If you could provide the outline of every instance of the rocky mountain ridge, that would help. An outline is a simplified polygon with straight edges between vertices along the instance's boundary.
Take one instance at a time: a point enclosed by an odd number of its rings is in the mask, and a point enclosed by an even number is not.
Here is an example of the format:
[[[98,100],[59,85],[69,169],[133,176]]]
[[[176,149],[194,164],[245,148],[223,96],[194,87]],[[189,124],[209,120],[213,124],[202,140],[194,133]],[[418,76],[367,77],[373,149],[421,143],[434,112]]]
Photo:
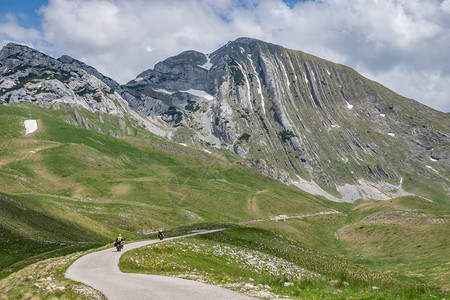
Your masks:
[[[130,102],[130,106],[139,112],[150,117],[160,117],[170,125],[168,138],[178,142],[189,143],[204,143],[232,150],[243,158],[240,163],[286,183],[295,184],[313,193],[319,193],[333,200],[384,199],[409,194],[402,187],[406,178],[412,184],[418,174],[444,185],[448,196],[449,152],[449,120],[448,115],[429,108],[413,100],[402,97],[382,86],[363,77],[352,69],[307,54],[249,38],[241,38],[229,43],[211,54],[204,54],[194,51],[187,51],[156,64],[154,68],[143,72],[123,87],[135,97],[135,102]]]
[[[55,59],[31,48],[9,42],[0,52],[0,104],[9,104],[21,102],[31,102],[44,107],[60,110],[65,105],[75,108],[74,112],[67,115],[67,121],[93,130],[102,131],[90,119],[80,114],[76,109],[80,107],[97,114],[99,122],[103,123],[103,115],[111,115],[117,117],[119,130],[104,132],[110,135],[119,136],[129,134],[131,129],[126,125],[127,119],[151,128],[150,123],[130,109],[127,102],[119,94],[121,86],[111,79],[104,76],[95,69],[67,56]]]
[[[133,113],[135,119],[145,120],[148,129],[175,142],[196,144],[232,150],[241,157],[240,163],[287,184],[294,184],[305,190],[338,201],[353,201],[357,199],[386,199],[418,192],[414,188],[421,177],[448,195],[449,188],[450,144],[450,123],[448,115],[429,108],[413,100],[404,98],[378,84],[363,77],[352,69],[307,54],[249,38],[240,38],[209,54],[187,51],[158,63],[154,68],[144,71],[133,80],[122,86],[85,64],[67,56],[55,60],[28,48],[19,58],[18,45],[8,45],[0,53],[0,103],[23,101],[43,103],[76,103],[92,111],[122,115]],[[52,69],[51,77],[44,68]],[[147,118],[139,117],[135,111]]]

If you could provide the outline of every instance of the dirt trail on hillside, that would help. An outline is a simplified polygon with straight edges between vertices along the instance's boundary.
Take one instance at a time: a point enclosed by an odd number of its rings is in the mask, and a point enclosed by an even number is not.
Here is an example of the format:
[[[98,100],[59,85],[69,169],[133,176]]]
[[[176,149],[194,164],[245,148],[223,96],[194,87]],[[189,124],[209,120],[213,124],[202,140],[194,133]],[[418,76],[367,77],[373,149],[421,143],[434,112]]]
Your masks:
[[[261,191],[257,191],[255,194],[255,195],[248,199],[247,204],[247,208],[250,213],[255,217],[261,216],[261,213],[257,204],[257,195],[262,193],[267,192],[267,190],[263,190]]]
[[[82,257],[74,262],[66,272],[65,276],[70,279],[86,284],[101,292],[109,299],[183,299],[187,300],[202,299],[254,299],[238,293],[216,286],[179,278],[154,275],[127,273],[122,273],[119,269],[118,265],[120,257],[124,252],[147,245],[159,242],[159,240],[152,240],[126,244],[122,252],[118,252],[113,248],[89,254]],[[210,231],[200,232],[172,238],[167,238],[167,240],[215,232],[220,230],[212,230]]]
[[[297,215],[290,216],[282,214],[268,217],[260,218],[261,219],[252,220],[241,222],[241,224],[251,223],[254,222],[271,221],[275,221],[291,219],[301,219],[301,218],[317,216],[322,215],[337,214],[341,214],[343,213],[336,210],[332,209],[331,210],[314,213],[305,214]]]

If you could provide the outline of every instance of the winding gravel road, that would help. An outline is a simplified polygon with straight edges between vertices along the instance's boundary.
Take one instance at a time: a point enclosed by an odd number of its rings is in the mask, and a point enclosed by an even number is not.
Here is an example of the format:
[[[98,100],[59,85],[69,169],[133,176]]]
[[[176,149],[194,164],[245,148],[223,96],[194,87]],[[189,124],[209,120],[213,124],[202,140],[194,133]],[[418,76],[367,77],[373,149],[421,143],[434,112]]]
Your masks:
[[[232,291],[216,286],[178,278],[155,275],[128,273],[122,273],[119,269],[118,265],[120,257],[124,252],[147,245],[159,242],[159,240],[151,240],[126,244],[122,252],[118,252],[113,248],[89,254],[82,257],[74,262],[67,270],[65,276],[70,279],[86,284],[103,293],[109,299],[178,299],[239,299],[254,299]],[[167,238],[167,240],[215,232],[220,230],[212,230],[210,231],[200,232],[172,238]]]

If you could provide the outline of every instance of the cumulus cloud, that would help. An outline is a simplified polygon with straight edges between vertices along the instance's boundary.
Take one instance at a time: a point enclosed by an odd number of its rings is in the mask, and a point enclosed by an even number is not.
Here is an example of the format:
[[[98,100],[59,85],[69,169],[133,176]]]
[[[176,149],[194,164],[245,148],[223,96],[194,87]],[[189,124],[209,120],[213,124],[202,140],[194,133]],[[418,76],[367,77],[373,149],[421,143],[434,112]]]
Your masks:
[[[271,21],[264,24],[264,35],[273,42],[297,49],[350,66],[372,79],[376,80],[401,94],[418,100],[432,107],[445,111],[450,111],[450,89],[449,85],[450,71],[450,61],[448,55],[450,48],[450,2],[412,0],[406,1],[394,1],[356,0],[351,2],[339,0],[299,2],[291,9],[273,1],[261,1],[260,7],[252,13]]]
[[[0,48],[10,42],[14,42],[21,43],[34,48],[47,52],[51,50],[46,46],[41,32],[36,29],[32,28],[28,28],[24,27],[19,24],[19,19],[17,15],[11,13],[7,13],[0,17]]]
[[[226,1],[210,4],[214,1],[156,1],[134,0],[130,1],[82,0],[56,0],[49,2],[48,6],[41,9],[44,20],[43,26],[46,38],[56,46],[61,53],[67,53],[95,66],[101,71],[123,83],[133,78],[140,72],[152,67],[157,62],[182,51],[193,49],[205,51],[211,51],[223,43],[223,32],[217,32],[215,28],[224,28],[226,23],[217,14],[217,10],[222,10],[229,6]]]
[[[353,67],[362,74],[383,84],[403,95],[420,101],[439,110],[450,111],[450,88],[448,84],[450,76],[450,62],[448,55],[450,48],[450,0],[383,0],[355,0],[350,2],[343,0],[302,1],[289,5],[280,0],[126,0],[49,0],[48,4],[41,8],[43,33],[23,30],[23,40],[36,41],[42,39],[51,44],[59,54],[68,54],[82,60],[123,84],[159,61],[183,51],[192,49],[208,53],[213,51],[228,41],[241,36],[253,37],[311,54]],[[0,25],[0,39],[4,39],[6,30]]]
[[[387,87],[399,94],[406,97],[411,98],[433,108],[446,112],[450,112],[450,101],[449,90],[450,74],[444,74],[437,70],[425,70],[418,72],[411,72],[411,70],[402,66],[396,66],[396,67],[384,72],[379,72],[375,74],[366,70],[362,70],[360,73],[369,78],[383,84]]]

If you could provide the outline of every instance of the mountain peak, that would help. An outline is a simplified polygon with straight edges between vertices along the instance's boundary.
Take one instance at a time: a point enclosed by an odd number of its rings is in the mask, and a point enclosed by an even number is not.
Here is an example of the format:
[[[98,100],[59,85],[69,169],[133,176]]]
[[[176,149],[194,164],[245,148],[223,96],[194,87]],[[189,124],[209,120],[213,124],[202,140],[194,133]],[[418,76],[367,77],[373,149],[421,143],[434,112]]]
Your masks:
[[[22,65],[31,65],[35,66],[42,65],[51,65],[54,67],[59,67],[60,62],[53,58],[45,54],[27,46],[10,42],[0,50],[0,73],[6,72],[8,70],[12,70]]]
[[[233,41],[230,41],[226,44],[211,54],[211,58],[218,54],[227,55],[233,57],[244,55],[252,55],[256,53],[279,52],[283,47],[260,40],[252,38],[244,37],[240,37]]]
[[[233,41],[230,41],[228,44],[238,43],[243,44],[268,44],[268,43],[261,40],[256,39],[247,37],[240,37]]]
[[[12,42],[10,42],[4,46],[0,51],[0,52],[5,53],[11,54],[24,53],[31,53],[34,55],[49,57],[49,56],[35,49],[25,45]]]
[[[37,51],[25,45],[20,44],[12,42],[10,42],[6,44],[3,48],[9,49],[18,48],[28,49],[33,51]]]
[[[36,50],[25,45],[24,45],[11,42],[6,45],[0,50],[0,60],[8,57],[17,55],[21,53],[29,53],[35,55],[46,56],[48,56]]]
[[[58,105],[64,103],[87,109],[93,112],[99,112],[122,116],[128,113],[126,102],[115,93],[121,91],[118,83],[104,76],[93,68],[68,56],[63,56],[59,59],[55,59],[29,47],[14,43],[8,43],[0,52],[0,72],[2,79],[0,83],[0,104],[7,104],[21,102],[33,102],[43,106]]]
[[[168,58],[159,64],[164,64],[172,66],[183,63],[181,64],[197,65],[205,63],[207,59],[206,58],[205,54],[202,53],[194,50],[189,50],[181,53],[175,56]],[[155,69],[157,69],[158,63],[156,66],[155,64]]]
[[[416,102],[403,98],[389,90],[371,82],[350,68],[298,51],[290,50],[278,45],[247,37],[241,37],[228,43],[209,55],[205,55],[195,51],[187,51],[155,65],[155,69],[146,71],[124,88],[138,100],[131,105],[139,112],[150,117],[159,116],[169,125],[168,134],[173,141],[184,143],[207,143],[231,150],[243,158],[240,163],[286,183],[291,183],[329,198],[344,201],[353,201],[359,198],[385,199],[409,194],[402,189],[403,178],[410,178],[419,172],[410,161],[425,167],[419,173],[435,180],[437,172],[444,173],[449,160],[448,154],[438,146],[448,138],[445,134],[447,125],[439,125],[432,120],[437,115]],[[442,166],[429,165],[436,161]],[[395,156],[391,149],[399,149]],[[405,164],[410,173],[405,175]],[[179,130],[182,125],[188,130]]]

